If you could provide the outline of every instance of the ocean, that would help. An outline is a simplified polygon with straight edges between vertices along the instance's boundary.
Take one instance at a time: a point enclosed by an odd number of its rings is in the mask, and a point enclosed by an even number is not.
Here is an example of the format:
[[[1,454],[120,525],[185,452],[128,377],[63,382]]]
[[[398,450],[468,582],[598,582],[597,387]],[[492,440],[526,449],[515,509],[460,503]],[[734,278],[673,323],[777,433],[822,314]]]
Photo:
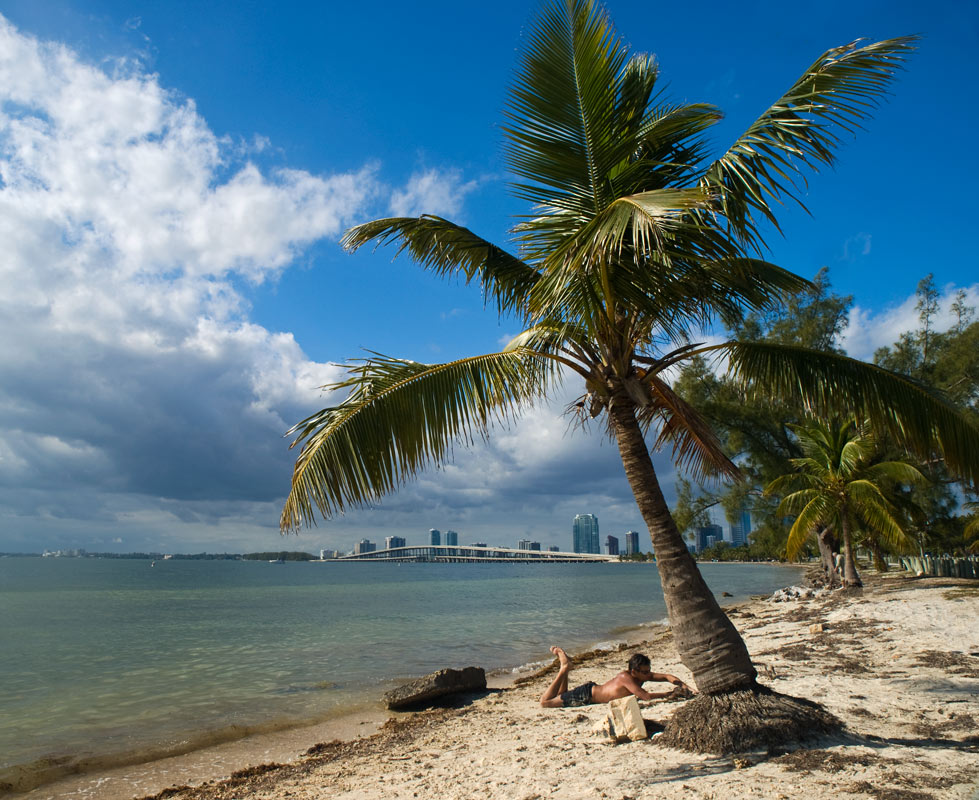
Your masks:
[[[548,646],[559,643],[571,652],[614,643],[646,626],[664,622],[666,612],[654,564],[477,564],[271,563],[250,561],[141,560],[49,558],[0,558],[0,782],[25,788],[67,772],[148,760],[259,732],[306,724],[364,709],[379,709],[382,692],[403,680],[446,667],[482,666],[489,671],[512,671],[549,660]],[[798,573],[777,564],[701,564],[708,585],[730,603],[795,582]]]

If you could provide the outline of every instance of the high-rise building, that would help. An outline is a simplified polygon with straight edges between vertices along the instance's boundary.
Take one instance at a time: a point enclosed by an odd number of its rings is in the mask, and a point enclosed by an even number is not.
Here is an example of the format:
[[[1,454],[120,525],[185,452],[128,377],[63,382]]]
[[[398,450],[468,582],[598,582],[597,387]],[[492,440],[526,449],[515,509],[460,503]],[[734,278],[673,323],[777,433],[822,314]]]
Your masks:
[[[434,528],[430,530],[430,546],[441,546],[441,534],[439,530]]]
[[[560,548],[557,546],[552,545],[548,547],[548,552],[560,552]]]
[[[700,552],[706,548],[723,540],[723,530],[721,526],[714,524],[709,525],[698,528],[696,539],[696,552]]]
[[[521,550],[540,551],[541,549],[541,543],[539,542],[526,539],[518,540],[517,549]]]
[[[738,514],[737,520],[731,524],[730,529],[731,538],[730,543],[735,547],[747,544],[749,535],[751,531],[751,520],[749,511],[746,508],[742,507]]]
[[[573,545],[572,552],[600,554],[599,539],[599,526],[597,517],[591,514],[580,514],[575,517],[573,525]]]
[[[376,551],[376,544],[365,538],[355,545],[354,552],[355,555],[359,555]]]
[[[639,546],[639,533],[634,531],[628,531],[625,535],[625,540],[626,554],[629,555],[640,553]]]
[[[448,529],[445,533],[445,545],[456,546],[458,545],[458,533]]]
[[[388,549],[406,546],[406,539],[399,536],[389,536],[385,538],[385,548]]]
[[[618,538],[612,535],[608,535],[606,541],[606,551],[607,555],[619,555],[619,542]]]

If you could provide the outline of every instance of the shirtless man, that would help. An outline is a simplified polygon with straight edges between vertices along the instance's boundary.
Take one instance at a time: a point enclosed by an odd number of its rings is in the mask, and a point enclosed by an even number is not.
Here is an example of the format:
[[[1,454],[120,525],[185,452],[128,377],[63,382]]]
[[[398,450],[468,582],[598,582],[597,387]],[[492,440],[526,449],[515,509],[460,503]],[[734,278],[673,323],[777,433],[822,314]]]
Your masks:
[[[568,691],[568,678],[571,664],[564,650],[559,647],[550,647],[559,660],[559,670],[557,676],[540,699],[540,706],[547,708],[571,707],[592,704],[602,704],[631,694],[642,700],[660,699],[672,696],[693,695],[692,689],[677,677],[669,674],[651,672],[650,659],[643,654],[635,654],[630,659],[626,670],[619,673],[612,679],[601,685],[589,682]],[[676,688],[668,692],[652,693],[643,690],[642,684],[647,681],[659,681],[672,683]]]

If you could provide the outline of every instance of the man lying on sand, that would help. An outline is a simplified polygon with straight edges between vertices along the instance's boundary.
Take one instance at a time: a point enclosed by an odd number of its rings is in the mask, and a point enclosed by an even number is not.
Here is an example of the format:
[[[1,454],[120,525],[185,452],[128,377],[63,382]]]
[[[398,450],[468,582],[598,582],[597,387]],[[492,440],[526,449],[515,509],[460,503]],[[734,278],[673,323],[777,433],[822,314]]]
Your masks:
[[[590,681],[569,691],[568,680],[571,664],[564,650],[557,646],[549,648],[559,659],[559,670],[556,677],[540,699],[540,706],[548,708],[572,707],[593,704],[602,704],[631,694],[642,700],[660,699],[673,696],[690,696],[694,693],[685,683],[675,676],[669,674],[652,672],[650,659],[641,653],[631,656],[626,669],[604,684],[599,685]],[[651,693],[644,690],[641,685],[647,681],[659,681],[672,683],[676,688],[670,691],[659,693]]]

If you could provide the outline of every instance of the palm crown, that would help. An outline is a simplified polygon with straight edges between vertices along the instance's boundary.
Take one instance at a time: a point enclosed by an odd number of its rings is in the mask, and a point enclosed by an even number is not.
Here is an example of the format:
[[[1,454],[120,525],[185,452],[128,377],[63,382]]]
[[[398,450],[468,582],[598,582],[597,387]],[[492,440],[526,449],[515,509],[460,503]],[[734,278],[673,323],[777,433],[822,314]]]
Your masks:
[[[895,484],[913,485],[927,482],[924,477],[913,465],[900,461],[873,461],[877,443],[869,431],[848,420],[834,423],[815,421],[794,428],[804,456],[790,461],[796,471],[776,479],[766,488],[766,494],[783,495],[777,512],[779,516],[796,515],[785,547],[790,558],[798,554],[810,532],[821,526],[830,526],[847,540],[860,529],[879,535],[893,547],[909,544],[909,539],[897,517],[896,510],[885,494],[884,487]],[[849,550],[849,540],[843,544]]]
[[[485,435],[494,420],[509,420],[525,405],[548,395],[565,374],[577,375],[585,385],[579,408],[605,420],[651,538],[678,652],[704,695],[754,686],[756,673],[743,642],[703,580],[672,519],[652,464],[645,436],[655,427],[655,447],[671,447],[676,461],[699,477],[738,474],[705,421],[670,387],[669,370],[685,359],[711,354],[725,357],[735,375],[763,401],[774,394],[806,405],[813,412],[837,408],[871,419],[920,452],[941,451],[951,471],[979,480],[979,432],[944,399],[902,376],[841,356],[781,345],[741,342],[699,346],[690,338],[703,325],[737,322],[746,311],[764,310],[809,282],[760,258],[763,230],[783,197],[794,197],[803,170],[831,163],[839,135],[865,120],[913,44],[911,37],[827,51],[721,157],[710,160],[702,134],[721,117],[710,104],[672,104],[656,92],[657,69],[651,57],[629,55],[603,10],[587,0],[551,0],[527,38],[507,107],[506,162],[516,177],[513,190],[532,206],[513,228],[514,253],[489,242],[469,229],[432,215],[381,219],[350,229],[342,241],[351,251],[368,243],[392,244],[441,277],[459,276],[481,287],[488,301],[524,322],[525,330],[501,351],[436,365],[373,355],[351,366],[348,380],[329,387],[347,397],[296,425],[294,446],[301,446],[280,524],[284,531],[380,498],[425,466],[448,458],[453,442]],[[677,737],[692,730],[677,723]]]

